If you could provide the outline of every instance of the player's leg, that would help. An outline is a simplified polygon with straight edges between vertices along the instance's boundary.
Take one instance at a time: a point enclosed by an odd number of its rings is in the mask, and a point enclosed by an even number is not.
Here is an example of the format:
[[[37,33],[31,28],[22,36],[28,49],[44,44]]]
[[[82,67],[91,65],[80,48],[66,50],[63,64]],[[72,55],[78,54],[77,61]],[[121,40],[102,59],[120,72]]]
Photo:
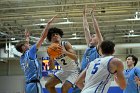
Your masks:
[[[61,90],[62,92],[63,93],[68,93],[69,89],[74,85],[72,83],[66,80],[62,86]]]
[[[30,84],[26,84],[25,87],[25,93],[34,93],[32,92],[37,93],[36,90],[37,92],[37,88],[35,84],[33,83],[28,83]]]
[[[45,88],[51,93],[57,93],[55,87],[57,84],[61,83],[61,82],[58,78],[53,75],[52,76],[47,82],[46,81]]]
[[[69,90],[72,86],[73,88],[74,82],[75,84],[76,78],[77,78],[79,74],[78,70],[73,71],[75,70],[68,72],[66,73],[71,73],[66,80],[62,86],[62,93],[68,93]]]
[[[37,84],[39,92],[37,93],[44,93],[41,83],[40,82],[38,83]]]
[[[43,93],[42,90],[41,84],[39,83],[28,83],[30,84],[26,84],[25,93]]]
[[[81,89],[80,89],[75,85],[73,88],[73,89],[72,93],[81,93]],[[79,74],[83,71],[79,70]]]

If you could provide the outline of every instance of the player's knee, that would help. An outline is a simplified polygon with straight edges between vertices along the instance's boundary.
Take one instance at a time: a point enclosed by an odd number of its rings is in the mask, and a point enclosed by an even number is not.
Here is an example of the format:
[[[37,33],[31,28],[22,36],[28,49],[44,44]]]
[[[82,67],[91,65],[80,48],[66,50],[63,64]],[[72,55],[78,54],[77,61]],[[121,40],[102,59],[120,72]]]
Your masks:
[[[61,90],[62,88],[62,93],[65,93],[69,90],[67,86],[62,86]]]
[[[50,83],[46,83],[45,86],[46,89],[50,89],[52,87]]]
[[[48,84],[46,82],[45,86],[46,90],[48,88]]]
[[[68,91],[72,86],[72,84],[70,83],[64,83],[62,86],[62,91]]]

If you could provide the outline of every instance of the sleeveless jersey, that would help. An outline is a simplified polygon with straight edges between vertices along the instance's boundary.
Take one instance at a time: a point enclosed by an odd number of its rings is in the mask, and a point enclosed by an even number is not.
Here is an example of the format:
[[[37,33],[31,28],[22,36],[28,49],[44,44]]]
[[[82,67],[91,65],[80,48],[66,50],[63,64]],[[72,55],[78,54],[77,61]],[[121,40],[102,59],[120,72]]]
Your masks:
[[[90,63],[87,67],[86,75],[85,80],[85,84],[84,88],[83,88],[81,93],[107,93],[109,87],[111,82],[111,78],[113,75],[109,72],[108,67],[109,62],[110,62],[113,57],[114,56],[106,56],[108,57],[98,58],[91,62]]]
[[[63,70],[73,70],[77,69],[77,65],[76,62],[64,54],[60,55],[60,56],[56,58],[56,60]],[[67,42],[66,41],[62,41],[61,43],[62,47],[63,45],[65,49],[65,45]]]

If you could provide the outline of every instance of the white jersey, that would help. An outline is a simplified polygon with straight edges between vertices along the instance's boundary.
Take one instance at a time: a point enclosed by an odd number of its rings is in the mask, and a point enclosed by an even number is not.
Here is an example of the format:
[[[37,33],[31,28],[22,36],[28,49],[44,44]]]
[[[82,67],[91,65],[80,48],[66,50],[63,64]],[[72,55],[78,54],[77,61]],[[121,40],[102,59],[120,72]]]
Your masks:
[[[113,57],[114,56],[106,56],[108,57],[98,58],[96,59],[89,64],[89,66],[87,66],[87,68],[85,80],[85,84],[84,88],[83,88],[81,93],[107,93],[109,87],[111,82],[111,78],[113,75],[109,72],[108,68],[109,70],[108,65],[109,63]]]
[[[78,63],[77,65],[76,62],[64,54],[63,54],[58,57],[56,59],[58,63],[61,67],[63,70],[73,70],[77,69],[78,65],[77,67]],[[62,41],[61,45],[64,46],[65,49],[65,45],[67,42],[66,41]]]

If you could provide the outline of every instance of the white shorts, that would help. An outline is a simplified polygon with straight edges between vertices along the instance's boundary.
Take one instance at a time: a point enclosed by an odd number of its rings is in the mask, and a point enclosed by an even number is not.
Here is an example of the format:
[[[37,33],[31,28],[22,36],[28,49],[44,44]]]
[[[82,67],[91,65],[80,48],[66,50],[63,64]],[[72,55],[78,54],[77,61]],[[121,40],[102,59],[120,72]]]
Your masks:
[[[71,70],[67,71],[61,70],[57,72],[56,72],[54,76],[58,78],[61,82],[62,83],[63,83],[67,80],[68,81],[72,84],[74,84],[79,74],[79,71],[77,70]]]

